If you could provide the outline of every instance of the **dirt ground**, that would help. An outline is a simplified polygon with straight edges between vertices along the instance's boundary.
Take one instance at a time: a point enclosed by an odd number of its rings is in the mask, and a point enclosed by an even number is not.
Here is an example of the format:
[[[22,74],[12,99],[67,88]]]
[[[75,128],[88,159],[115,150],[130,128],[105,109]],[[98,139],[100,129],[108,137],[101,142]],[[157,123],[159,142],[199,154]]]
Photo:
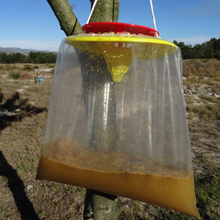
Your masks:
[[[11,220],[20,219],[24,220],[37,219],[46,220],[51,219],[72,219],[77,220],[83,218],[84,200],[86,191],[84,188],[48,181],[36,181],[35,177],[44,139],[46,121],[55,64],[42,65],[4,64],[0,64],[0,219],[5,220]],[[183,79],[188,121],[192,151],[193,166],[196,186],[197,202],[197,206],[203,219],[220,219],[220,189],[219,185],[220,169],[220,96],[220,61],[214,60],[183,60]],[[125,198],[120,197],[122,210],[120,219],[191,219],[188,216],[169,210]],[[34,78],[38,75],[44,76],[44,82],[35,84]]]

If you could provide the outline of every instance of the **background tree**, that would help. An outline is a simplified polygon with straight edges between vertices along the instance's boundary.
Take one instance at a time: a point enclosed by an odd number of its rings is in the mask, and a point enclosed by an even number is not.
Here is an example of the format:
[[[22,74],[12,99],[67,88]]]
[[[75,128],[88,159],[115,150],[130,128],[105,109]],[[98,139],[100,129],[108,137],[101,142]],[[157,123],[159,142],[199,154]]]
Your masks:
[[[220,60],[220,37],[219,39],[213,38],[211,38],[211,40],[203,43],[201,44],[197,44],[193,46],[191,45],[187,45],[183,42],[178,42],[175,40],[172,42],[176,45],[181,49],[183,59],[203,59],[215,58],[219,60]],[[49,63],[55,63],[56,61],[57,54],[56,53],[46,52],[38,51],[40,52],[31,52],[27,55],[29,56],[19,53],[12,53],[0,52],[0,63],[6,64],[9,63],[34,63],[38,64]],[[115,11],[113,15],[112,13],[112,20],[116,21],[117,18],[115,10],[113,8],[103,7],[105,8],[96,12],[102,11],[100,13],[103,15],[103,11],[107,10],[107,9]],[[82,33],[81,25],[80,25],[77,20],[78,25],[77,25],[74,30],[72,27],[73,33]],[[101,17],[102,21],[104,20],[104,16],[102,16]],[[76,30],[79,26],[80,30]],[[73,21],[71,25],[74,25]],[[109,20],[111,20],[110,17]]]
[[[175,44],[181,49],[183,59],[190,59],[213,58],[220,60],[219,54],[220,48],[220,37],[219,39],[211,38],[211,40],[203,43],[201,44],[197,44],[192,47],[192,45],[185,45],[184,42],[178,42],[175,40],[172,42]]]

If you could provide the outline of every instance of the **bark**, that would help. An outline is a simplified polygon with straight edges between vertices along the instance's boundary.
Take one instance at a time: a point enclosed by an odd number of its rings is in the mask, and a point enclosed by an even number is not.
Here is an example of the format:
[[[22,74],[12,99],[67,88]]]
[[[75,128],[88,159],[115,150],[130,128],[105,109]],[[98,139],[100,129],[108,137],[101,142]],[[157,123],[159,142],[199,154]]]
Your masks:
[[[116,22],[118,21],[119,11],[119,0],[98,0],[92,16],[89,22]],[[91,4],[92,6],[95,0],[89,0],[91,1]]]
[[[90,148],[97,149],[97,148],[105,150],[114,150],[115,146],[115,138],[117,133],[116,118],[115,84],[112,79],[111,74],[108,70],[104,57],[100,55],[96,56],[90,53],[78,50],[78,57],[82,64],[81,66],[83,75],[83,98],[86,108],[87,130],[87,135],[89,146]],[[120,203],[119,199],[115,196],[103,193],[88,189],[86,196],[84,210],[84,219],[103,220],[118,220],[120,212]],[[91,65],[94,68],[90,68]],[[91,56],[93,57],[91,60]],[[104,135],[102,135],[104,131]]]
[[[66,36],[75,35],[82,33],[83,33],[82,28],[82,27],[79,22],[71,8],[67,0],[47,0],[47,1],[52,9],[60,24],[62,30],[65,32]]]
[[[84,213],[84,219],[103,220],[118,220],[121,210],[120,206],[120,202],[117,196],[111,195],[88,189],[86,195]],[[99,0],[97,3],[93,13],[89,22],[110,22],[112,21],[117,22],[119,13],[119,0]],[[92,137],[90,138],[97,143],[104,143],[104,141],[101,141],[99,136],[98,136],[93,133],[94,127],[96,128],[97,134],[101,134],[104,129],[109,132],[109,136],[113,136],[111,134],[115,133],[115,131],[111,130],[117,127],[114,125],[107,125],[108,129],[106,129],[102,122],[105,121],[106,114],[103,114],[103,117],[99,114],[96,121],[89,123],[92,125],[91,130]],[[114,84],[111,79],[106,80],[111,73],[106,73],[106,76],[103,76],[105,83],[101,82],[102,80],[99,76],[95,79],[101,80],[99,84],[102,85],[100,94],[105,94],[106,88],[107,87],[111,88],[107,91],[109,92],[108,97],[111,97],[112,101],[109,102],[109,106],[105,106],[104,108],[116,108],[114,100]],[[95,90],[97,83],[96,81],[93,84],[94,72],[90,75],[89,73],[85,82],[90,82],[90,91]],[[110,111],[104,111],[100,111],[108,114],[108,118],[111,123],[116,123],[116,113],[114,114]],[[110,149],[115,146],[114,142],[115,142],[114,138],[101,146],[104,149]],[[104,98],[102,96],[103,100],[96,104],[95,109],[103,109]],[[91,9],[95,0],[91,0]],[[88,103],[87,111],[92,107]],[[88,97],[92,95],[88,93]],[[95,91],[92,99],[96,93]],[[91,118],[90,116],[86,118]]]
[[[90,209],[92,210],[91,215],[87,215],[89,214],[84,212],[84,219],[101,220],[118,220],[121,211],[120,208],[120,202],[117,196],[112,195],[99,192],[91,190],[87,190],[86,198],[86,202],[92,202],[88,205],[90,205]],[[87,205],[89,204],[84,204]]]
[[[118,220],[121,211],[120,206],[120,202],[117,196],[107,194],[91,190],[87,190],[85,202],[84,215],[84,219],[103,220]],[[96,119],[98,120],[93,121],[89,121],[91,117],[89,115],[93,104],[92,100],[95,96],[95,92],[91,92],[94,94],[92,95],[87,92],[90,91],[95,91],[97,83],[97,80],[103,82],[104,78],[110,78],[104,83],[100,83],[100,90],[102,90],[101,94],[104,94],[109,97],[113,100],[109,106],[104,106],[104,102],[100,101],[95,107],[95,109],[103,108],[104,113],[104,109],[115,108],[114,97],[114,84],[112,80],[109,72],[106,72],[106,76],[102,77],[98,76],[97,75],[96,82],[93,81],[95,72],[91,72],[93,73],[87,75],[87,78],[83,79],[84,83],[89,83],[90,86],[88,91],[84,89],[84,100],[87,110],[87,114],[88,124],[92,124],[91,131],[88,132],[91,133],[91,140],[96,140],[96,142],[100,142],[100,136],[94,134],[94,127],[102,132],[105,125],[103,125],[102,119],[107,116],[103,114],[103,117],[99,115],[99,121],[97,116]],[[61,28],[67,36],[76,35],[83,32],[81,26],[71,8],[67,0],[47,0],[58,20],[60,24]],[[89,22],[113,22],[111,21],[117,22],[119,13],[119,0],[98,0],[98,1]],[[106,144],[101,147],[108,149],[115,146],[114,142],[115,142],[114,138]],[[116,120],[116,113],[111,115],[107,112],[110,123],[114,123]],[[87,60],[89,58],[85,53],[81,53],[81,59]],[[111,88],[107,90],[109,94],[106,94],[106,87]],[[95,0],[90,0],[92,6]],[[106,125],[110,128],[117,126]],[[109,129],[109,132],[116,133],[110,129]],[[107,71],[107,67],[105,63],[102,64],[106,66],[105,68]],[[102,99],[105,99],[104,95],[103,95]],[[95,62],[95,58],[94,60],[90,62]],[[96,132],[99,134],[101,132]],[[91,147],[93,147],[91,142]]]

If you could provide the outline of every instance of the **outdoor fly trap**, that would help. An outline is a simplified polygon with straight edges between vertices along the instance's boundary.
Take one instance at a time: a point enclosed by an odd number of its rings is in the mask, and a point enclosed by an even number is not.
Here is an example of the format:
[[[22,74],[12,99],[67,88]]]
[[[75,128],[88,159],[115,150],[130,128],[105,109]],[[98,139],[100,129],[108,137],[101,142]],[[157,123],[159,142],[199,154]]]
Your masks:
[[[111,194],[123,196],[176,210],[199,218],[199,214],[196,208],[196,203],[191,156],[191,150],[186,115],[184,96],[182,89],[182,61],[180,49],[172,43],[159,38],[159,34],[156,30],[141,26],[121,23],[107,22],[99,22],[95,23],[89,23],[83,27],[84,34],[65,38],[61,44],[58,55],[52,89],[43,150],[38,168],[37,179],[45,179],[84,187]]]

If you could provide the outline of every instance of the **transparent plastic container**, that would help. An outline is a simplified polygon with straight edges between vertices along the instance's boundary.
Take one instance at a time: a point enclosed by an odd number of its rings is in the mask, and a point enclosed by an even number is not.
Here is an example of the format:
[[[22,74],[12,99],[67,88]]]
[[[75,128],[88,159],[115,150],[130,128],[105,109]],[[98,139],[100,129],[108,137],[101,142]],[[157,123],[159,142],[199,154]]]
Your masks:
[[[170,42],[154,38],[135,35],[131,36],[125,33],[117,34],[103,34],[86,34],[64,38],[59,50],[53,82],[43,150],[38,168],[37,179],[45,179],[84,187],[108,193],[122,196],[173,209],[199,218],[199,214],[196,208],[190,143],[186,115],[184,96],[182,90],[182,61],[180,49]]]

